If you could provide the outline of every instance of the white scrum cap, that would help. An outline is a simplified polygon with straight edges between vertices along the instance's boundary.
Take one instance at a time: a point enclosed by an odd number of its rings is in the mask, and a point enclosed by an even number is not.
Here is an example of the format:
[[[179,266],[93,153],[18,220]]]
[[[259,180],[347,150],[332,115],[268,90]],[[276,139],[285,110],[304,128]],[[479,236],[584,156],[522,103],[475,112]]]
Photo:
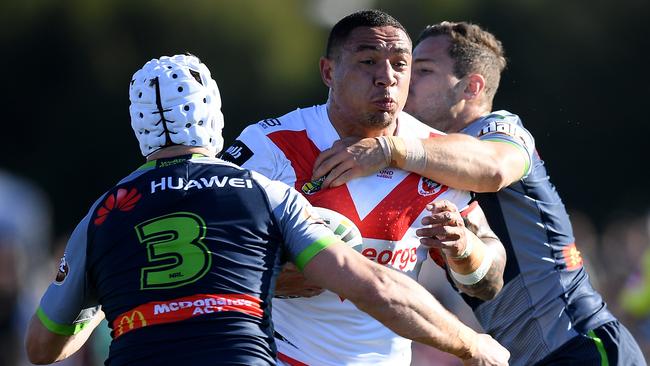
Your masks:
[[[215,156],[223,147],[222,131],[224,124],[219,90],[208,69],[197,57],[190,55],[176,55],[171,57],[164,56],[159,59],[152,59],[133,75],[129,90],[131,124],[139,143],[142,154],[147,156],[161,148],[174,145],[182,145],[207,148]]]

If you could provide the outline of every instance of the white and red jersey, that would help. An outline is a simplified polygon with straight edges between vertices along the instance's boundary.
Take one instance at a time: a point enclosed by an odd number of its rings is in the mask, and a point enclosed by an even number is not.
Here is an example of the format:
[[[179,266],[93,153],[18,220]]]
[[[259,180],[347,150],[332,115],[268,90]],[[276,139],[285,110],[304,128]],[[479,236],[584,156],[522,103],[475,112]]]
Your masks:
[[[331,147],[340,137],[330,122],[325,104],[309,108],[298,109],[279,118],[267,119],[247,127],[233,144],[223,153],[222,158],[259,172],[271,179],[282,181],[295,187],[314,205],[331,209],[343,214],[357,225],[364,239],[361,253],[369,259],[403,272],[416,280],[422,264],[427,257],[427,249],[419,246],[419,240],[415,233],[427,211],[424,206],[434,200],[449,199],[461,209],[467,206],[471,198],[469,193],[452,189],[415,174],[393,168],[386,168],[371,176],[355,179],[337,188],[321,189],[321,180],[312,181],[311,177],[314,161],[321,151]],[[327,291],[313,298],[274,299],[272,316],[274,320],[280,360],[288,364],[327,365],[409,365],[411,358],[410,341],[397,335],[348,301],[331,292]],[[421,123],[406,113],[400,113],[396,135],[405,137],[424,138],[441,133]]]

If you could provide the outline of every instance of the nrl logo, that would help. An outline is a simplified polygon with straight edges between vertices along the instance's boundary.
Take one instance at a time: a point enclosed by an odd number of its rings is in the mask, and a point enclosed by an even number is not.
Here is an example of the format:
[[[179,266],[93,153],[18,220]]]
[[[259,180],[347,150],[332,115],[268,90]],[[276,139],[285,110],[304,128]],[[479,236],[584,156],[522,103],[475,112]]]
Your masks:
[[[65,253],[60,260],[60,261],[57,274],[55,279],[55,283],[58,284],[62,284],[67,276],[69,271],[69,268],[66,260]]]
[[[440,192],[443,186],[441,184],[434,181],[428,178],[421,177],[418,185],[418,193],[423,196],[428,196],[436,194]]]
[[[301,188],[301,191],[306,195],[311,195],[319,191],[320,191],[323,181],[324,183],[325,176],[322,177],[317,179],[310,182],[305,183]]]

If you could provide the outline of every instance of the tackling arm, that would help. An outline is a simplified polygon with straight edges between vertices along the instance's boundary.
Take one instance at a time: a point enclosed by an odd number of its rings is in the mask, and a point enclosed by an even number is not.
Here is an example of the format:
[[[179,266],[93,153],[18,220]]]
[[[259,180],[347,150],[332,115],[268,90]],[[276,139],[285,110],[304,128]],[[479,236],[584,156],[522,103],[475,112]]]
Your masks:
[[[488,335],[478,334],[462,323],[450,313],[429,293],[415,281],[400,273],[377,264],[368,260],[342,243],[329,246],[314,257],[303,269],[307,278],[317,284],[334,292],[351,301],[361,310],[367,313],[401,336],[435,347],[441,350],[482,365],[497,365],[506,364],[510,353]]]
[[[314,179],[326,176],[323,186],[339,186],[354,178],[369,175],[387,166],[391,166],[416,173],[453,188],[477,192],[495,192],[511,184],[523,176],[529,164],[529,158],[523,150],[511,144],[503,142],[482,140],[466,135],[457,133],[426,139],[406,139],[394,136],[384,136],[377,138],[345,138],[337,142],[329,149],[320,154],[315,163],[313,175]]]
[[[524,175],[527,169],[529,158],[523,150],[511,144],[497,141],[483,141],[471,136],[460,134],[451,134],[423,140],[407,141],[398,137],[387,138],[392,145],[391,152],[391,164],[399,168],[412,171],[438,182],[458,189],[479,192],[496,192],[518,180]],[[420,142],[424,153],[424,162],[410,162],[410,149],[418,149]]]

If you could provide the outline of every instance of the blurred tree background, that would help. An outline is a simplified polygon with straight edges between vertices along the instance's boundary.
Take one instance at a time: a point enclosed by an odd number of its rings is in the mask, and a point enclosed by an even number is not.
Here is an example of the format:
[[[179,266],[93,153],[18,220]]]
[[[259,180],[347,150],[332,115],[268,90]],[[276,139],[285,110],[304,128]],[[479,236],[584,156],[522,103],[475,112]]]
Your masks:
[[[25,176],[41,185],[53,202],[56,233],[68,232],[83,215],[94,199],[142,162],[130,125],[128,110],[128,83],[133,72],[150,58],[188,51],[199,56],[210,68],[221,89],[226,123],[224,134],[227,145],[247,125],[260,119],[277,116],[301,106],[319,104],[326,99],[326,89],[319,79],[318,64],[330,26],[344,15],[361,8],[372,7],[385,10],[401,21],[415,38],[424,25],[444,20],[469,20],[487,28],[503,41],[509,61],[494,107],[518,113],[537,139],[538,149],[568,207],[587,212],[599,226],[621,212],[644,213],[649,204],[645,141],[650,131],[645,105],[648,99],[649,2],[645,0],[595,1],[498,0],[494,1],[449,0],[428,1],[335,0],[234,1],[190,0],[173,2],[157,0],[126,1],[72,0],[68,1],[16,0],[0,3],[1,70],[5,70],[2,96],[7,114],[3,119],[0,167]]]

